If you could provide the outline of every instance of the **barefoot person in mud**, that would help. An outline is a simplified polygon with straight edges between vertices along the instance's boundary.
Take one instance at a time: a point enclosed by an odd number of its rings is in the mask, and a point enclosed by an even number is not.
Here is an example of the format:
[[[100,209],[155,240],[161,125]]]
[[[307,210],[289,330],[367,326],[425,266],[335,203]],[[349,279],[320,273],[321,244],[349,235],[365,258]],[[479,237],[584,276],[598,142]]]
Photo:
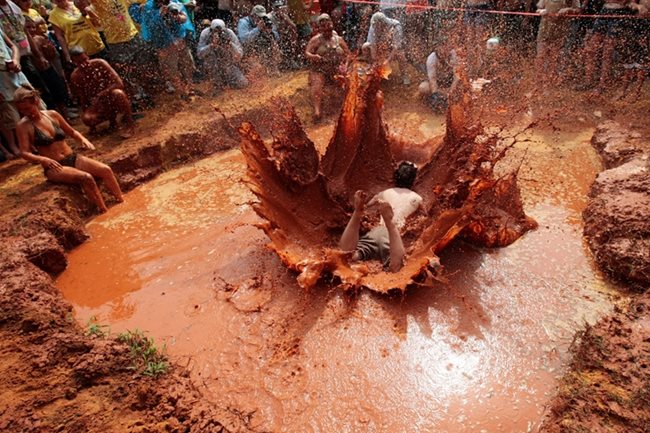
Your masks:
[[[354,211],[346,227],[339,243],[339,247],[345,251],[354,251],[352,260],[366,260],[379,259],[390,272],[398,272],[403,265],[405,251],[400,232],[408,217],[421,207],[423,200],[421,196],[410,189],[415,181],[417,169],[414,163],[403,161],[394,173],[395,187],[387,189],[375,195],[368,203],[365,191],[356,191],[354,198]],[[380,223],[359,239],[360,223],[366,208],[376,208],[381,216]]]
[[[90,134],[94,133],[97,126],[105,121],[109,121],[111,129],[117,129],[117,115],[122,114],[122,122],[125,126],[125,130],[121,134],[124,139],[132,135],[134,127],[134,121],[131,109],[131,103],[124,89],[123,81],[111,66],[103,59],[90,59],[81,47],[75,46],[69,49],[71,59],[77,67],[71,75],[70,86],[74,95],[78,98],[83,111],[82,120],[90,129]]]
[[[40,164],[44,169],[44,173],[48,180],[59,183],[80,184],[89,199],[95,203],[102,213],[108,210],[94,178],[97,177],[103,180],[108,189],[118,202],[122,202],[123,198],[119,185],[110,167],[93,159],[77,154],[65,141],[65,137],[71,137],[83,148],[94,150],[95,148],[83,135],[71,127],[57,111],[41,109],[41,101],[37,91],[32,88],[24,86],[16,90],[13,100],[19,112],[25,116],[20,121],[17,126],[16,131],[20,149],[20,156],[29,162]]]
[[[319,34],[313,37],[309,42],[306,48],[305,53],[306,58],[310,65],[309,80],[310,86],[311,100],[313,108],[313,118],[318,121],[321,117],[321,105],[323,94],[324,84],[335,82],[336,77],[340,77],[344,72],[342,70],[344,63],[350,52],[348,47],[344,40],[333,29],[333,24],[329,15],[325,14],[321,14],[317,20],[319,28]]]

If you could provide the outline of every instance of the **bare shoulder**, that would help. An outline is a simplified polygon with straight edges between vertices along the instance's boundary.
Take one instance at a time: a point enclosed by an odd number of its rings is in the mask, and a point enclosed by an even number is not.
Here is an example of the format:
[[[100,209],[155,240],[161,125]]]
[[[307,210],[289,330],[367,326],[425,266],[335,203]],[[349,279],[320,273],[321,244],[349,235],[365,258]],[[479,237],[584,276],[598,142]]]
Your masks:
[[[16,125],[16,130],[24,130],[22,131],[31,130],[32,127],[33,128],[32,122],[26,117],[22,117],[18,122]]]

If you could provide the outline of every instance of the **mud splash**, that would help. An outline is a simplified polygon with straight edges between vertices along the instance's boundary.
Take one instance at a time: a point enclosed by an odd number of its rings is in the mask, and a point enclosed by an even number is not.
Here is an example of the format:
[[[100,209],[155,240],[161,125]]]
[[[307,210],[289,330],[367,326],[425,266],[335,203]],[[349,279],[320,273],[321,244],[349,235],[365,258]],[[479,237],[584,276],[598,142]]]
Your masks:
[[[609,286],[598,274],[582,241],[580,213],[584,207],[589,184],[600,167],[585,134],[537,134],[520,176],[526,207],[541,227],[505,249],[479,250],[458,242],[440,253],[448,271],[449,283],[435,290],[412,288],[401,302],[366,291],[353,298],[340,291],[314,290],[306,295],[274,253],[265,248],[266,236],[252,225],[262,222],[246,203],[255,198],[240,181],[246,163],[237,149],[164,174],[152,182],[127,194],[127,201],[88,224],[91,239],[70,253],[70,267],[57,281],[82,326],[93,315],[114,333],[136,328],[145,329],[160,343],[166,343],[171,358],[180,365],[187,366],[206,399],[241,414],[249,431],[294,433],[344,431],[474,433],[482,431],[512,433],[535,432],[568,358],[567,350],[575,332],[609,309]]]
[[[242,139],[241,149],[247,161],[249,186],[260,201],[252,206],[266,222],[260,226],[271,240],[270,246],[288,268],[299,272],[298,282],[302,288],[312,288],[325,276],[334,276],[333,284],[349,290],[364,287],[382,293],[405,289],[411,285],[430,286],[441,279],[437,256],[455,237],[460,236],[479,246],[498,247],[509,245],[537,224],[524,214],[515,170],[497,178],[494,167],[507,152],[496,136],[488,135],[471,120],[471,99],[467,80],[460,78],[450,97],[446,135],[416,147],[434,147],[433,156],[422,166],[413,189],[424,198],[424,216],[409,220],[404,237],[408,260],[398,273],[388,273],[371,265],[349,262],[346,254],[334,248],[349,217],[352,196],[356,190],[364,190],[371,195],[392,186],[391,179],[396,166],[395,155],[408,155],[410,143],[390,135],[382,119],[383,95],[379,89],[383,71],[356,63],[351,68],[347,78],[347,92],[335,132],[319,164],[315,145],[306,135],[294,111],[285,103],[279,103],[278,123],[269,149],[251,123],[243,123],[239,129]]]

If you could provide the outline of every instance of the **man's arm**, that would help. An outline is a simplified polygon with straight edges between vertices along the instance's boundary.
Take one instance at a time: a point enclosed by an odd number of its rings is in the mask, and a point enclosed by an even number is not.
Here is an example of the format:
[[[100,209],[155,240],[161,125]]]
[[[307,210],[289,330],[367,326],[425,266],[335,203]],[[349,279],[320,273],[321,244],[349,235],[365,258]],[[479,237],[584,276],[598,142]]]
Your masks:
[[[11,53],[11,59],[7,61],[6,65],[8,69],[12,72],[17,73],[21,71],[20,60],[20,54],[19,50],[15,44],[8,37],[3,31],[2,34],[3,38],[9,49]]]
[[[312,62],[316,62],[322,60],[322,57],[316,53],[317,47],[318,49],[318,44],[319,36],[317,35],[311,38],[307,45],[305,49],[305,56],[308,61]]]
[[[209,27],[202,31],[200,35],[199,40],[197,47],[197,54],[198,58],[202,59],[206,57],[210,53],[211,49],[210,45],[211,43],[211,37],[212,33]]]
[[[233,60],[238,61],[242,59],[243,53],[243,49],[242,45],[237,37],[233,31],[227,28],[227,33],[230,43],[231,49],[233,56]]]
[[[238,36],[242,44],[246,44],[252,42],[259,35],[260,31],[258,27],[252,25],[252,20],[250,17],[246,17],[239,20],[238,24],[237,29]]]

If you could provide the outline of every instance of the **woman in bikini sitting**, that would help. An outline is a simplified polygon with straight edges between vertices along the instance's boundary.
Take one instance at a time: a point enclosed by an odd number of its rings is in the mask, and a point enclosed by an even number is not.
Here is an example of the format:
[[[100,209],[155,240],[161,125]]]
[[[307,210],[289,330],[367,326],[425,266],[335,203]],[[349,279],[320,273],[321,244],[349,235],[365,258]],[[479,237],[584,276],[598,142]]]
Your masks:
[[[44,173],[48,180],[54,182],[76,184],[80,184],[88,198],[96,204],[101,212],[105,212],[107,208],[94,177],[102,179],[109,190],[119,203],[123,201],[122,193],[118,183],[110,167],[93,159],[75,153],[65,140],[66,137],[71,137],[84,148],[94,150],[95,148],[83,135],[71,127],[58,112],[51,110],[42,110],[38,92],[32,88],[24,86],[15,90],[14,103],[19,112],[24,116],[16,127],[16,131],[22,157],[29,162],[40,164],[44,169]]]
[[[310,89],[314,120],[319,120],[321,116],[321,104],[323,93],[324,84],[327,82],[334,82],[337,75],[342,75],[341,66],[343,65],[350,53],[349,49],[343,38],[339,36],[333,29],[333,24],[331,18],[326,14],[321,14],[317,20],[319,29],[319,33],[311,39],[306,48],[305,55],[310,65],[309,77]]]

